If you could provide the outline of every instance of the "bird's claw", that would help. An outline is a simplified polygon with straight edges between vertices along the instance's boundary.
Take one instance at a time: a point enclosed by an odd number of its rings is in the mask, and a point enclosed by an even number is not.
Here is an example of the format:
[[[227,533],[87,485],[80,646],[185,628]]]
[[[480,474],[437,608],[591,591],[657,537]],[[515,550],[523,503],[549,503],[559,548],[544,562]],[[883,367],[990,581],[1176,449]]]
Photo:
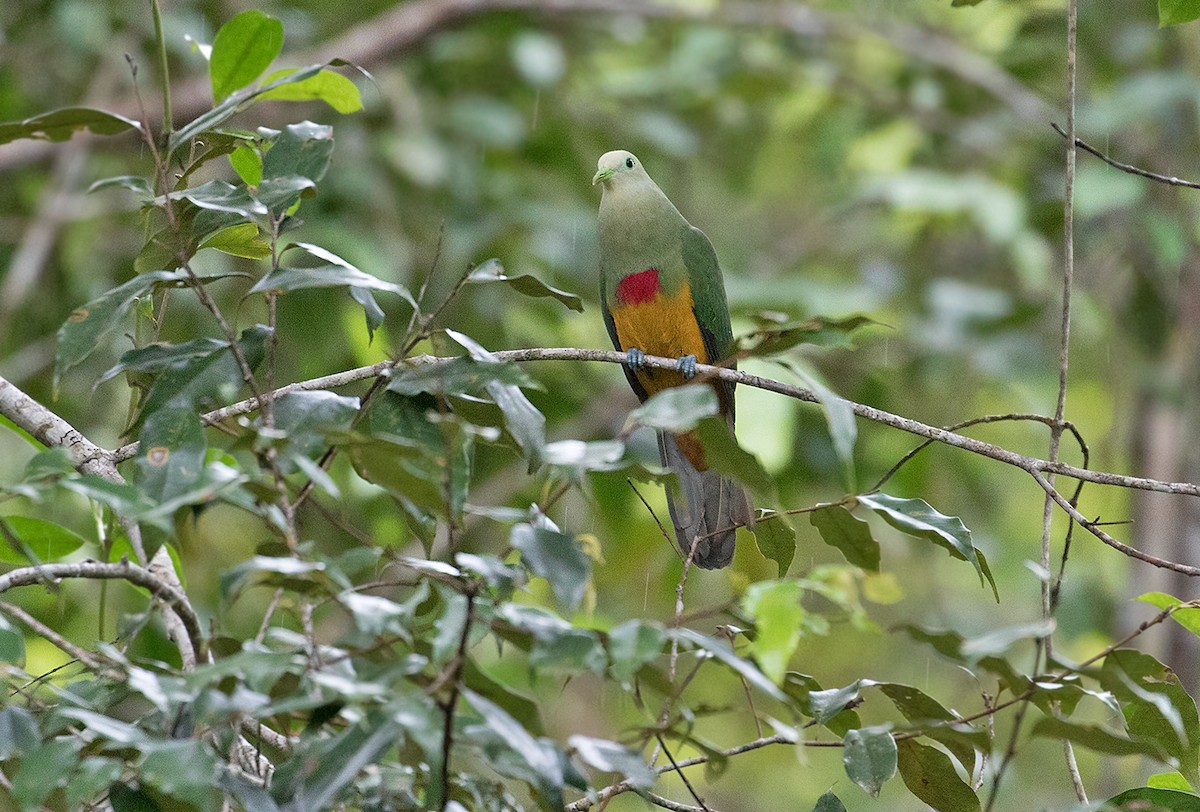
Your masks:
[[[696,370],[697,360],[695,354],[689,354],[679,358],[676,363],[676,369],[681,372],[685,380],[691,380],[696,374]]]
[[[631,370],[636,372],[642,368],[644,364],[645,354],[639,349],[635,347],[630,347],[626,353],[626,364]]]

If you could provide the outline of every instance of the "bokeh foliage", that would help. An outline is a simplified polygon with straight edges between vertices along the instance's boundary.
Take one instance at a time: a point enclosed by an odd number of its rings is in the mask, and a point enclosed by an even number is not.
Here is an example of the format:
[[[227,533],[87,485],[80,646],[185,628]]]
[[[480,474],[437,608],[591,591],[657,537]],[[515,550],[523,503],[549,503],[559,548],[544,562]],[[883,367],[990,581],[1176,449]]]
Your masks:
[[[0,212],[0,371],[107,448],[140,438],[127,489],[98,483],[6,431],[6,563],[131,555],[105,506],[141,519],[150,546],[170,545],[189,595],[209,625],[214,662],[185,673],[142,592],[124,585],[69,582],[9,598],[105,662],[103,670],[73,663],[17,620],[0,613],[0,656],[7,664],[0,753],[17,807],[76,808],[107,793],[115,808],[218,808],[225,793],[243,808],[439,808],[445,710],[452,708],[451,796],[469,809],[552,808],[621,777],[645,788],[657,727],[675,758],[709,757],[692,779],[715,809],[836,808],[826,789],[852,809],[972,808],[976,751],[1003,750],[1012,712],[973,725],[944,723],[1026,691],[1036,706],[999,800],[1001,808],[1070,807],[1067,774],[1044,768],[1064,736],[1076,742],[1085,782],[1096,798],[1136,792],[1167,807],[1195,788],[1200,729],[1186,687],[1145,651],[1122,650],[1066,681],[1029,682],[1032,639],[1043,633],[1035,572],[1042,497],[1020,474],[949,449],[930,448],[900,470],[883,493],[852,501],[913,445],[912,437],[846,420],[836,395],[943,425],[985,413],[1051,411],[1055,391],[1062,143],[1044,121],[1062,108],[1063,14],[1059,3],[891,4],[883,14],[850,0],[819,5],[829,36],[787,30],[763,7],[738,25],[609,13],[490,13],[464,19],[353,68],[328,63],[327,45],[351,28],[385,37],[388,4],[287,3],[233,17],[216,3],[169,4],[163,21],[178,110],[167,178],[155,178],[124,54],[131,53],[143,106],[158,109],[157,42],[146,6],[66,1],[0,8],[0,138],[69,136],[77,125],[117,138],[58,143],[48,163],[0,156],[6,189]],[[825,391],[822,409],[742,388],[740,445],[756,454],[738,468],[763,507],[828,505],[787,531],[745,535],[730,573],[688,573],[684,629],[672,624],[681,565],[626,479],[652,480],[653,436],[621,433],[635,402],[610,364],[494,364],[487,352],[511,347],[606,346],[595,294],[594,159],[614,146],[632,149],[722,256],[736,331],[761,353],[742,368]],[[1101,469],[1130,470],[1138,403],[1155,393],[1195,403],[1188,358],[1196,206],[1188,192],[1153,186],[1080,158],[1077,197],[1078,288],[1069,407]],[[1151,3],[1086,6],[1081,17],[1081,134],[1131,162],[1182,175],[1195,148],[1194,30],[1161,29]],[[265,416],[230,422],[233,438],[201,425],[196,413],[246,396],[239,360],[179,266],[182,257],[230,319],[245,363],[277,384],[423,352],[462,357],[446,367],[401,367],[360,411],[364,387],[287,395]],[[1131,592],[1123,559],[1079,538],[1068,569],[1055,639],[1064,664],[1091,656],[1134,626],[1112,607]],[[278,766],[268,794],[226,767],[239,732]],[[729,759],[719,750],[769,735],[844,739],[843,748],[768,747]],[[977,434],[1040,455],[1045,429],[999,424]],[[273,465],[291,489],[316,484],[294,527],[276,505]],[[1122,520],[1130,510],[1122,492],[1085,489],[1083,513]],[[699,421],[708,406],[689,394],[640,420]],[[672,645],[683,676],[704,663],[661,721]],[[281,748],[246,731],[254,720],[296,738]],[[655,791],[692,804],[679,779],[665,774]],[[35,229],[52,228],[49,253],[33,255]],[[327,447],[341,449],[327,475],[315,463]],[[663,516],[656,485],[637,484]],[[608,808],[644,808],[631,792]]]

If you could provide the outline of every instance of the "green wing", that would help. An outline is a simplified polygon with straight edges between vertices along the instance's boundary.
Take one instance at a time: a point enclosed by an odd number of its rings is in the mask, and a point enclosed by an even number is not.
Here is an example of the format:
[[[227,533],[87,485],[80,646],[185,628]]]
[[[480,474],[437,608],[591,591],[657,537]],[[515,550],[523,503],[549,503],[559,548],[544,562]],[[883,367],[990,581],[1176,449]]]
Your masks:
[[[707,353],[714,363],[725,359],[733,352],[733,341],[730,317],[722,276],[714,249],[706,235],[699,229],[685,223],[682,241],[682,257],[688,276],[693,299],[693,313],[698,322]],[[723,387],[726,414],[732,417],[733,409],[733,383],[724,382]]]
[[[693,299],[693,312],[700,326],[707,351],[713,360],[722,360],[729,355],[733,347],[731,324],[722,277],[715,252],[703,231],[685,224],[682,243],[682,256],[688,276]]]

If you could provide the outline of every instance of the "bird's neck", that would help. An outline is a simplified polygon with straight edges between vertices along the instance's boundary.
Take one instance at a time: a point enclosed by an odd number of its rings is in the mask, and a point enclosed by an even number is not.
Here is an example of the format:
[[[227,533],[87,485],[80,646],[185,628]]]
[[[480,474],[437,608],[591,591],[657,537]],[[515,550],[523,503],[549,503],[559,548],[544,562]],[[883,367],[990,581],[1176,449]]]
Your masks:
[[[621,266],[629,266],[629,272],[645,269],[631,266],[645,263],[647,268],[659,261],[660,256],[672,251],[678,251],[679,231],[687,222],[660,189],[652,181],[648,183],[628,184],[606,189],[601,201],[599,216],[600,245],[605,258]]]

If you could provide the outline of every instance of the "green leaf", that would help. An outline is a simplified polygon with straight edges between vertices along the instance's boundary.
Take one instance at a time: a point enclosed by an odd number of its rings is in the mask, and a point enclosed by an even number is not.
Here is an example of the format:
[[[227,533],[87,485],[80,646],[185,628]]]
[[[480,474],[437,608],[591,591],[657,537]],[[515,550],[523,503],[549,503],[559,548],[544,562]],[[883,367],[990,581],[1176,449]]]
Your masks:
[[[689,643],[695,647],[707,652],[740,675],[749,683],[773,698],[782,701],[786,701],[786,695],[755,666],[747,660],[739,656],[724,642],[701,634],[691,629],[681,628],[668,633],[683,642]]]
[[[980,576],[981,585],[986,579],[995,593],[996,587],[989,570],[981,561],[981,557],[973,545],[971,533],[959,518],[941,514],[923,500],[915,498],[904,499],[880,493],[859,495],[857,502],[874,511],[892,526],[908,535],[932,541],[947,550],[953,557],[972,563]]]
[[[512,547],[521,552],[523,562],[532,574],[546,578],[550,584],[559,603],[567,613],[575,611],[583,597],[591,572],[591,562],[575,538],[552,529],[521,522],[513,527],[509,541]]]
[[[119,778],[122,770],[122,763],[116,759],[89,753],[87,758],[80,761],[78,768],[67,783],[66,796],[66,806],[71,809],[81,809],[88,808],[90,802],[94,802],[106,792],[111,784]]]
[[[541,459],[542,448],[545,444],[545,418],[517,386],[493,381],[486,384],[486,388],[492,399],[504,414],[506,427],[528,458],[530,471],[534,470]],[[454,330],[446,329],[445,334],[467,349],[473,359],[490,363],[499,363],[491,353],[471,338]]]
[[[79,760],[79,752],[83,745],[82,741],[72,737],[50,739],[32,751],[24,758],[12,781],[11,791],[12,797],[23,809],[40,808],[43,802],[55,789],[65,786]]]
[[[214,797],[218,768],[217,759],[207,744],[199,740],[183,739],[184,740],[156,742],[143,748],[144,757],[139,770],[140,781],[168,796],[195,805],[200,804],[206,796]]]
[[[149,292],[156,283],[168,281],[180,281],[187,278],[183,272],[165,271],[156,271],[137,276],[73,311],[58,332],[54,377],[54,388],[57,392],[62,377],[67,371],[87,358],[118,326],[133,304],[135,300]]]
[[[487,385],[494,382],[524,387],[537,387],[536,383],[517,364],[484,362],[463,355],[444,362],[407,365],[403,361],[390,371],[389,390],[404,395],[416,395],[422,393],[445,395],[474,395],[486,392]]]
[[[825,543],[838,549],[850,564],[872,572],[878,572],[880,561],[880,544],[872,538],[869,524],[854,517],[851,512],[840,505],[833,505],[811,512],[810,522],[817,530]]]
[[[886,727],[871,727],[848,731],[843,738],[843,763],[848,777],[874,798],[878,797],[884,783],[895,774],[897,767],[897,743]]]
[[[246,187],[233,185],[221,180],[212,180],[200,185],[170,193],[169,197],[173,200],[187,200],[199,207],[206,210],[238,215],[247,220],[256,216],[269,214],[268,207],[262,202],[252,196]]]
[[[858,700],[864,683],[863,679],[840,688],[808,691],[807,698],[807,711],[812,717],[815,723],[824,725],[833,719]]]
[[[608,633],[608,650],[612,672],[623,685],[631,685],[633,676],[644,666],[660,656],[667,636],[663,628],[658,624],[637,620],[628,620],[613,628]]]
[[[57,142],[68,140],[76,131],[89,130],[98,135],[116,135],[132,129],[141,132],[141,125],[135,121],[117,114],[92,108],[74,107],[54,110],[20,121],[0,123],[0,145],[20,139],[27,138]]]
[[[827,790],[818,800],[812,812],[846,812],[846,808],[837,796],[833,794],[833,790]]]
[[[1032,735],[1048,738],[1069,740],[1073,743],[1099,753],[1122,756],[1127,755],[1147,755],[1164,762],[1168,756],[1156,742],[1123,737],[1095,725],[1074,723],[1069,721],[1050,717],[1039,719],[1032,729]]]
[[[978,797],[968,784],[962,781],[949,757],[940,750],[909,739],[896,742],[899,772],[903,781],[913,795],[938,812],[970,812],[981,809]]]
[[[349,114],[362,109],[361,96],[356,86],[347,78],[333,71],[321,69],[316,75],[292,82],[280,84],[273,89],[259,94],[258,101],[323,101],[340,114]],[[285,69],[273,73],[266,78],[265,83],[274,84],[295,74],[296,69]]]
[[[11,623],[6,617],[0,614],[0,662],[11,663],[18,665],[24,664],[25,654],[25,644],[23,632]],[[0,753],[3,749],[4,743],[2,736],[6,732],[0,724]]]
[[[157,377],[147,393],[135,426],[139,428],[146,417],[165,407],[186,407],[195,411],[232,402],[244,383],[242,370],[228,345],[223,345],[209,355],[174,361]],[[239,346],[251,369],[255,369],[264,358],[266,341],[271,331],[264,325],[255,325],[244,330],[239,339]]]
[[[1170,616],[1172,620],[1178,623],[1194,635],[1200,636],[1200,607],[1189,607],[1174,611]],[[1138,596],[1136,600],[1148,603],[1160,609],[1165,609],[1180,605],[1186,602],[1173,596],[1160,592],[1148,592]]]
[[[1200,797],[1190,793],[1177,791],[1170,789],[1148,788],[1135,788],[1121,793],[1107,800],[1102,806],[1103,812],[1200,812]]]
[[[149,414],[143,422],[139,436],[139,445],[136,463],[139,474],[138,485],[155,502],[164,502],[191,491],[203,472],[207,445],[199,417],[190,405],[166,406]]]
[[[754,622],[757,633],[751,642],[751,651],[765,675],[779,685],[783,682],[789,661],[799,644],[805,611],[801,604],[803,589],[799,582],[792,580],[776,580],[753,583],[747,590],[742,602],[742,609]]]
[[[850,348],[850,335],[861,326],[880,323],[861,314],[841,319],[832,319],[817,317],[797,325],[783,317],[782,323],[773,318],[763,320],[763,326],[738,339],[739,356],[764,357],[776,355],[803,344],[827,347]]]
[[[253,223],[240,223],[218,230],[199,244],[198,249],[212,248],[227,254],[254,260],[264,259],[271,256],[271,249],[265,240],[261,239],[258,226]]]
[[[291,453],[298,455],[312,455],[324,448],[329,433],[348,429],[359,410],[359,398],[343,396],[324,390],[290,392],[277,399],[274,404],[274,429],[287,434]]]
[[[1200,18],[1200,0],[1158,0],[1159,27],[1165,27],[1190,22]]]
[[[287,804],[281,806],[281,812],[298,812],[331,808],[335,799],[358,775],[362,769],[374,762],[385,751],[394,745],[404,727],[400,721],[380,714],[373,714],[366,720],[336,737],[332,747],[324,748],[320,758],[314,760],[314,769],[307,775]]]
[[[233,149],[228,156],[229,163],[242,181],[248,186],[258,186],[263,178],[263,162],[262,157],[258,150],[248,145],[244,144]]]
[[[655,782],[657,777],[655,772],[649,768],[641,755],[622,745],[615,742],[578,735],[569,736],[567,743],[579,758],[592,767],[603,772],[614,773],[629,781],[632,786],[642,789],[649,789]]]
[[[334,145],[332,126],[306,121],[285,126],[273,140],[263,159],[262,172],[264,180],[296,177],[307,178],[315,183],[322,180],[328,168]]]
[[[504,267],[498,259],[492,257],[474,268],[466,279],[470,283],[503,283],[524,296],[538,298],[553,298],[575,312],[583,312],[582,300],[574,294],[551,287],[530,275],[525,274],[514,277],[506,275]]]
[[[741,447],[730,433],[723,418],[709,417],[700,422],[695,431],[706,452],[705,458],[710,467],[743,482],[762,503],[774,504],[777,500],[777,493],[774,482],[756,457]]]
[[[1177,771],[1162,773],[1150,776],[1147,780],[1147,787],[1161,789],[1179,790],[1185,792],[1191,793],[1192,789],[1191,785],[1183,775]]]
[[[523,648],[530,648],[531,654],[529,665],[536,673],[547,673],[576,674],[584,671],[601,672],[605,666],[606,660],[596,632],[577,627],[541,607],[507,603],[497,609],[497,617],[507,621],[516,629],[532,638],[532,646],[527,645],[528,641],[517,643]]]
[[[126,351],[115,365],[104,372],[93,387],[93,389],[122,373],[131,372],[156,373],[168,368],[185,364],[195,359],[210,356],[228,346],[224,341],[205,337],[175,344],[161,342],[149,344],[143,347]]]
[[[209,67],[214,102],[220,102],[232,93],[250,84],[261,75],[281,51],[283,40],[283,27],[280,21],[260,11],[252,9],[235,16],[220,27],[213,41]]]
[[[87,190],[88,194],[108,188],[122,188],[134,192],[144,204],[154,199],[154,194],[146,178],[139,176],[126,175],[107,178],[93,182]]]
[[[941,743],[953,754],[968,773],[973,769],[976,751],[986,752],[989,744],[986,732],[976,730],[966,723],[953,723],[958,717],[935,700],[915,687],[896,683],[876,683],[876,687],[888,698],[909,723],[922,729],[925,735]]]
[[[856,481],[854,461],[854,448],[857,437],[856,419],[850,402],[840,397],[827,386],[814,371],[795,370],[801,379],[813,391],[823,411],[834,450],[841,465],[844,482],[850,493],[856,489]]]
[[[6,544],[0,545],[0,561],[21,565],[57,561],[87,543],[85,539],[74,532],[53,522],[35,518],[16,516],[4,516],[0,519],[21,542],[35,558],[31,559],[22,553],[12,549]]]
[[[691,430],[704,418],[719,414],[718,398],[714,389],[708,385],[670,387],[656,393],[629,414],[627,425],[642,425],[653,429],[677,433]]]
[[[0,709],[0,761],[7,761],[39,747],[40,739],[37,722],[30,712],[21,707],[11,705]],[[12,627],[0,615],[0,629]],[[7,658],[0,657],[7,662]]]
[[[785,515],[780,513],[775,513],[757,521],[752,531],[758,548],[762,556],[777,563],[777,577],[785,576],[793,560],[796,548],[796,532]]]
[[[551,742],[545,739],[536,739],[519,723],[499,706],[468,688],[463,688],[462,696],[483,718],[482,728],[467,729],[468,736],[479,741],[493,768],[503,775],[528,782],[539,805],[546,812],[560,812],[565,805],[563,795],[564,776],[558,752]]]

